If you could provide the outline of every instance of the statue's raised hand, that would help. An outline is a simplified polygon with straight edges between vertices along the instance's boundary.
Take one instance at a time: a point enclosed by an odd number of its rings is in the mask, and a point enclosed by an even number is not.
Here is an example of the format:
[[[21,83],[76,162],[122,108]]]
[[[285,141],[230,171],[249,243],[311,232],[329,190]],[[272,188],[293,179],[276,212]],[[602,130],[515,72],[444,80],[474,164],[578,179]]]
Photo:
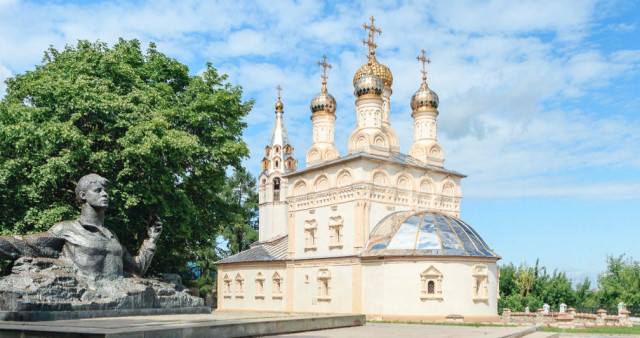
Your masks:
[[[147,227],[147,231],[148,235],[151,240],[151,242],[155,243],[159,237],[162,231],[162,222],[160,218],[155,214],[154,213],[154,218],[151,225]]]

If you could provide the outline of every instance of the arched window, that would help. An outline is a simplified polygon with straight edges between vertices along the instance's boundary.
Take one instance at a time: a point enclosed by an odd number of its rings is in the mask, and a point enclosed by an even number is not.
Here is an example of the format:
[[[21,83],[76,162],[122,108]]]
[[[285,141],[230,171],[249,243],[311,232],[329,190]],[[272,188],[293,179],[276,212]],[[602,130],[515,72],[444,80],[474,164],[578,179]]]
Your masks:
[[[235,297],[238,298],[243,298],[244,296],[244,280],[240,273],[239,272],[236,276],[235,280],[236,282],[236,292]]]
[[[258,272],[256,276],[255,283],[256,283],[255,298],[260,299],[264,299],[264,277],[262,273]]]
[[[443,301],[442,288],[442,273],[433,266],[432,265],[420,274],[421,280],[421,297],[420,297],[422,301],[434,300]]]
[[[338,249],[343,247],[342,242],[342,235],[343,237],[342,230],[343,224],[344,222],[342,216],[336,216],[334,217],[330,217],[329,222],[330,241],[329,245],[329,249]]]
[[[223,292],[224,298],[231,298],[231,285],[232,279],[226,273],[223,279]]]
[[[317,248],[316,244],[317,240],[317,222],[314,218],[310,220],[306,220],[304,225],[305,233],[305,246],[304,251],[315,251]]]
[[[273,200],[276,201],[280,201],[280,178],[276,177],[275,179],[274,177],[273,184],[274,189],[273,192]]]
[[[488,301],[488,267],[483,264],[477,264],[472,267],[473,279],[473,301]]]
[[[327,269],[319,269],[317,277],[318,285],[318,301],[322,301],[331,302],[331,297],[330,286],[331,272]]]
[[[282,277],[277,273],[279,272],[275,272],[272,277],[273,287],[273,293],[272,298],[275,299],[282,299]]]

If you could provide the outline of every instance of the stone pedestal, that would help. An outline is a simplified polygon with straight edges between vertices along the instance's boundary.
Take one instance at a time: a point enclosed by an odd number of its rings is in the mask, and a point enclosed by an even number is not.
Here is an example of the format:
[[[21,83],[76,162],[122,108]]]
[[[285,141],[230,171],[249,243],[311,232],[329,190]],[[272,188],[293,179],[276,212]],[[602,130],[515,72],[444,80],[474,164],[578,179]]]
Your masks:
[[[620,309],[618,316],[620,325],[629,327],[633,326],[633,324],[630,319],[630,314],[631,312],[625,309],[621,310]]]
[[[596,323],[597,326],[604,326],[605,324],[605,319],[607,316],[607,311],[603,309],[599,309],[597,312]]]
[[[565,329],[574,328],[573,318],[572,317],[565,314],[559,314],[555,319],[558,328]]]
[[[504,308],[502,314],[502,321],[505,323],[509,323],[511,316],[511,309],[509,308]]]
[[[203,299],[190,296],[175,275],[168,275],[169,282],[156,279],[149,279],[134,277],[127,278],[120,276],[109,279],[93,280],[84,276],[76,269],[60,259],[23,257],[15,261],[11,274],[0,279],[0,319],[17,321],[52,320],[137,315],[184,313],[210,313],[210,308],[205,308]]]
[[[544,310],[542,309],[538,309],[536,313],[536,323],[539,324],[544,323]]]

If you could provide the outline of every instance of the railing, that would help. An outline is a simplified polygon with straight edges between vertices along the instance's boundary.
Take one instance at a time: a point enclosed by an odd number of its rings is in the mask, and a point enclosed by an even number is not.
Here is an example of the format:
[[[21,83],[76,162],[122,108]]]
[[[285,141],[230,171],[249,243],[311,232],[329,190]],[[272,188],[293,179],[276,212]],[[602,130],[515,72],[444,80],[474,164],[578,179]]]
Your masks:
[[[618,307],[594,307],[580,306],[576,306],[576,312],[581,313],[585,313],[596,314],[599,309],[605,309],[608,315],[618,315]],[[626,309],[631,312],[630,315],[632,317],[640,317],[640,306],[627,306]]]

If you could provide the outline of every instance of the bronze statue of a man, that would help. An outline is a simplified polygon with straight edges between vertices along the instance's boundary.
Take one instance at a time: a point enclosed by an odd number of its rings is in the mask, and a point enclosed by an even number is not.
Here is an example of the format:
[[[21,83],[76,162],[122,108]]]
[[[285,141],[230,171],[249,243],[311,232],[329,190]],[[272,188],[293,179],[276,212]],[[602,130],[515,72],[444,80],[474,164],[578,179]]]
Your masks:
[[[23,256],[58,258],[75,267],[82,273],[88,277],[95,280],[130,275],[142,276],[147,271],[156,248],[155,244],[162,230],[162,224],[158,218],[148,229],[149,238],[144,241],[137,256],[133,257],[121,244],[113,232],[104,226],[104,215],[109,203],[107,190],[108,186],[108,180],[96,174],[84,175],[78,182],[75,191],[77,199],[82,203],[82,210],[80,215],[76,220],[59,222],[45,232],[21,236],[0,236],[0,258],[15,260]]]

